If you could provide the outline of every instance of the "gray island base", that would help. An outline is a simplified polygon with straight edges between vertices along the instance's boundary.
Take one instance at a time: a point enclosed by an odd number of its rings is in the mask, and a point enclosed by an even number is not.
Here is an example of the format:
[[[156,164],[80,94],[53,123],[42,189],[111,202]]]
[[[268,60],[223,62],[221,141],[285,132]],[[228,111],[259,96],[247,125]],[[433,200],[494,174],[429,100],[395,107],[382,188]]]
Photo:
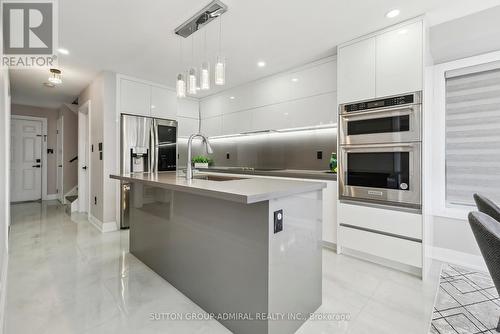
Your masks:
[[[174,173],[168,174],[111,176],[116,179],[131,182],[130,201],[130,252],[234,333],[239,334],[293,334],[322,303],[322,248],[321,244],[322,210],[322,184],[318,183],[272,179],[246,179],[223,181],[214,181],[198,179],[187,181],[176,177]],[[282,213],[282,231],[275,233],[275,215],[279,216],[280,209]]]

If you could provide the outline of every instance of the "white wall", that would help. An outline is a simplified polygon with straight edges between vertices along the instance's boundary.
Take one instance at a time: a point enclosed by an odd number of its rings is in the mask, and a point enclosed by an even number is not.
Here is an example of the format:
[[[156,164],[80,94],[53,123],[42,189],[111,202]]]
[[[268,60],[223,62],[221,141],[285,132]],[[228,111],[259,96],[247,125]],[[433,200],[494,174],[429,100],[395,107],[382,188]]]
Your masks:
[[[432,103],[426,107],[427,116],[426,129],[428,133],[427,138],[431,145],[426,156],[429,160],[429,171],[426,179],[428,188],[427,193],[429,202],[427,216],[432,238],[431,247],[432,256],[443,261],[460,264],[473,268],[485,268],[484,261],[467,219],[468,212],[478,210],[473,206],[467,206],[451,205],[446,202],[445,182],[446,178],[445,159],[445,131],[446,117],[445,72],[500,60],[500,51],[460,59],[435,65],[429,69],[429,73],[432,77]],[[475,45],[471,45],[470,50],[475,49]]]
[[[202,131],[210,136],[237,134],[243,132],[301,127],[337,123],[337,117],[336,56],[331,56],[300,67],[223,91],[200,100],[201,126]]]
[[[499,21],[500,15],[500,5],[477,13],[453,20],[431,27],[430,34],[431,51],[436,64],[450,61],[494,51],[500,50],[500,25]]]
[[[0,70],[0,156],[4,158],[0,166],[0,333],[3,332],[3,312],[5,301],[8,245],[8,229],[10,222],[10,201],[9,196],[10,182],[9,178],[10,150],[10,92],[8,71],[5,67]]]
[[[62,190],[63,194],[66,194],[78,184],[78,160],[72,162],[68,162],[78,155],[78,114],[65,105],[60,107],[60,115],[63,116],[63,159],[64,157],[63,166],[63,181]]]
[[[115,99],[116,74],[109,72],[101,72],[93,81],[81,94],[79,98],[79,105],[83,105],[86,101],[91,100],[91,117],[90,121],[91,131],[90,141],[94,148],[90,158],[91,173],[90,190],[91,195],[90,214],[103,223],[115,222],[115,183],[109,178],[109,174],[114,173],[114,167],[116,144],[115,136],[116,126]],[[103,160],[99,159],[98,143],[103,143]],[[94,197],[97,197],[97,204],[94,203]]]

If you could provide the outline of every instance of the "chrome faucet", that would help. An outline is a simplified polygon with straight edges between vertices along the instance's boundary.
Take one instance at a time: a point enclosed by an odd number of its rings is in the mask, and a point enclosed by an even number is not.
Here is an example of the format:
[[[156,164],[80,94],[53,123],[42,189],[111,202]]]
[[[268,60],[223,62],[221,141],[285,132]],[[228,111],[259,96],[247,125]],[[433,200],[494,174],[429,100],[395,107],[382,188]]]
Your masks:
[[[208,138],[202,134],[198,133],[199,134],[194,134],[189,137],[188,144],[187,163],[186,176],[186,180],[190,180],[193,178],[192,163],[192,140],[197,137],[200,137],[205,145],[205,147],[207,154],[211,154],[214,152],[213,151],[210,145]]]

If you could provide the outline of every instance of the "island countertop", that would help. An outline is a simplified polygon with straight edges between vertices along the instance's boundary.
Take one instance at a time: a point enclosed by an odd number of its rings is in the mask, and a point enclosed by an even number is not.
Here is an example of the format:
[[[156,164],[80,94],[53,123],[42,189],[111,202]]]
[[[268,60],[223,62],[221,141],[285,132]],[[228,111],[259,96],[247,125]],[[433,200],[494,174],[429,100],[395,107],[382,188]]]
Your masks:
[[[326,183],[277,179],[267,179],[255,178],[244,176],[240,179],[219,181],[200,179],[205,176],[223,176],[222,174],[212,173],[199,173],[193,179],[188,181],[182,176],[177,176],[177,172],[159,172],[157,173],[138,173],[118,175],[109,175],[113,179],[135,183],[140,183],[161,188],[184,192],[222,199],[239,203],[250,204],[288,196],[303,193],[319,190],[326,187]]]

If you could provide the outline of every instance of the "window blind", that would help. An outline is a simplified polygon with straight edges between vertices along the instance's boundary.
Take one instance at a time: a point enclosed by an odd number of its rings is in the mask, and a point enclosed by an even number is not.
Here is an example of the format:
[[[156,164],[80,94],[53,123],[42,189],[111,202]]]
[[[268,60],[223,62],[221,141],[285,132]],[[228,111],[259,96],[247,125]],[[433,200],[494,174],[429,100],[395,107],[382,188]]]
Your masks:
[[[446,83],[446,200],[448,204],[474,205],[472,195],[477,192],[486,196],[500,204],[500,68],[484,71],[454,76],[447,75]]]

